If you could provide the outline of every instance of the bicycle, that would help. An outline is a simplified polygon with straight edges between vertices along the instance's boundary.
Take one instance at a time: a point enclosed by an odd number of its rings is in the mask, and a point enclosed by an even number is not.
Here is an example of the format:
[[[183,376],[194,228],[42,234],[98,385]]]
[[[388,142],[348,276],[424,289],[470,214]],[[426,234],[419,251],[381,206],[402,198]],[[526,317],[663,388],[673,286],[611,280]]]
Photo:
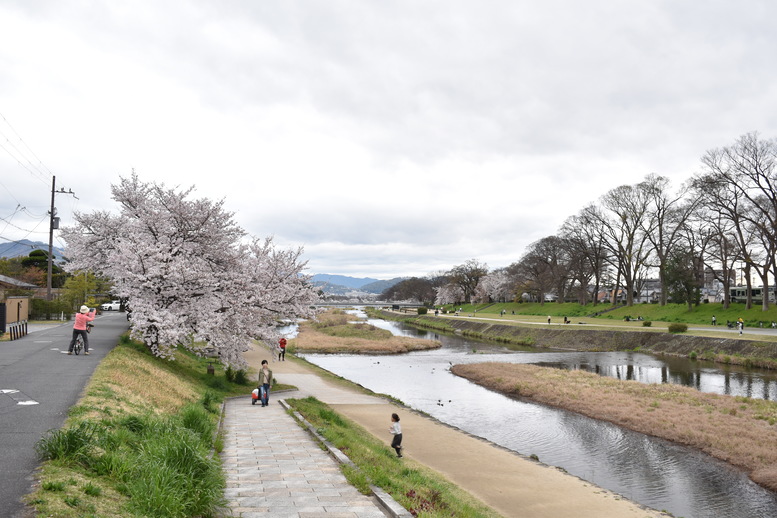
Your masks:
[[[79,334],[76,339],[73,350],[75,355],[79,355],[83,347],[83,336]],[[95,325],[88,321],[86,330],[88,334]]]

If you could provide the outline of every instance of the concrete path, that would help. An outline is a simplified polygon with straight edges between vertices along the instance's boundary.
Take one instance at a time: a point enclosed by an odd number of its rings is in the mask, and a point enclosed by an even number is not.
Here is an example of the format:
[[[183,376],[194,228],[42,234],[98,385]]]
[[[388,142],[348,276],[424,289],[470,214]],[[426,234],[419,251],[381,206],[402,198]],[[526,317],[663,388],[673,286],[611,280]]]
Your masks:
[[[383,518],[387,516],[373,498],[361,494],[345,480],[336,461],[313,440],[282,408],[277,398],[271,395],[270,406],[252,405],[249,398],[227,400],[223,427],[226,444],[221,455],[227,479],[226,495],[232,515],[247,518],[257,517],[290,518]]]

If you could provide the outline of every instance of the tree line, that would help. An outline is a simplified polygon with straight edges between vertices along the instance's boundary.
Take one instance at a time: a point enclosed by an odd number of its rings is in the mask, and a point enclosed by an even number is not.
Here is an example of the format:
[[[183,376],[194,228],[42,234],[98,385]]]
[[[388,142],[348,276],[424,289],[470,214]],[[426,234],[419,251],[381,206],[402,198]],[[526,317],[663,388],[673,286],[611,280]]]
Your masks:
[[[603,290],[612,294],[613,304],[621,293],[623,302],[630,307],[648,279],[658,279],[658,304],[665,305],[668,301],[698,305],[705,279],[716,279],[722,287],[724,308],[730,305],[730,288],[736,285],[737,264],[742,265],[748,308],[752,305],[752,278],[757,277],[766,292],[770,280],[777,278],[777,171],[777,139],[762,139],[757,133],[747,133],[728,146],[708,150],[701,158],[701,170],[674,190],[668,178],[652,173],[636,184],[617,186],[566,219],[556,233],[531,243],[517,261],[506,267],[490,270],[486,264],[472,259],[447,271],[401,282],[382,293],[387,300],[414,300],[438,304],[532,300],[543,303],[549,295],[559,302],[573,300],[582,304],[599,302],[597,295]],[[770,301],[766,293],[761,302],[763,309],[768,309]]]

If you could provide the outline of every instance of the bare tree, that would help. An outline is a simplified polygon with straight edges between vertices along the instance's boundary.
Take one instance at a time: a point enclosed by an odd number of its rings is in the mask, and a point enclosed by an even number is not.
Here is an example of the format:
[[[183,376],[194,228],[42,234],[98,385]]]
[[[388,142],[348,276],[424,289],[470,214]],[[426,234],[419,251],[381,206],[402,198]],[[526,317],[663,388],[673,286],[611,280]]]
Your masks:
[[[565,248],[561,239],[556,236],[548,236],[531,244],[522,258],[508,268],[508,272],[518,280],[518,286],[536,298],[540,303],[544,304],[546,296],[554,292],[558,299],[563,302],[568,276],[568,264]]]
[[[607,251],[607,260],[617,271],[616,286],[619,278],[622,278],[626,299],[626,305],[631,306],[634,302],[634,295],[639,279],[644,275],[652,249],[649,238],[653,230],[648,217],[651,199],[645,189],[639,186],[623,185],[608,192],[601,198],[602,210],[592,210],[585,212],[590,220],[602,234],[604,247]]]
[[[667,263],[671,254],[675,251],[681,238],[681,234],[689,217],[693,212],[698,203],[699,197],[687,196],[689,189],[683,188],[676,194],[669,194],[669,178],[650,173],[638,187],[644,191],[649,203],[649,210],[644,221],[645,226],[644,230],[646,236],[652,245],[661,287],[661,292],[659,302],[661,306],[666,305],[668,296]]]
[[[485,276],[488,272],[488,266],[474,259],[470,259],[464,264],[456,266],[447,274],[451,283],[459,287],[461,291],[464,302],[470,302],[477,286],[481,278]]]
[[[577,282],[579,289],[578,297],[582,305],[586,303],[589,289],[590,281],[594,283],[592,288],[594,305],[598,304],[598,294],[602,285],[603,276],[605,272],[606,252],[603,228],[599,223],[604,217],[599,209],[593,205],[589,205],[578,214],[567,219],[561,227],[560,232],[567,244],[570,258],[570,274]]]
[[[739,248],[739,255],[745,264],[748,300],[747,307],[752,306],[750,271],[754,270],[761,280],[764,289],[768,289],[768,274],[777,270],[774,259],[777,246],[777,179],[775,167],[777,163],[777,140],[761,140],[756,133],[750,133],[739,138],[733,145],[707,151],[702,160],[706,173],[696,179],[695,184],[704,191],[705,200],[730,222]],[[767,310],[769,306],[769,296],[763,296],[762,309]]]

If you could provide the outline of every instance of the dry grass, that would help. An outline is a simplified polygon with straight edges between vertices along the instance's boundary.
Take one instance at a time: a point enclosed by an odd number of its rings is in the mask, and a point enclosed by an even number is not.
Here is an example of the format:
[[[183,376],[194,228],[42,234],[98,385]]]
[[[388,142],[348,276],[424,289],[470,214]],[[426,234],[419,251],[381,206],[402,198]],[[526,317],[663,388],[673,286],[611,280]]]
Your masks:
[[[170,371],[159,367],[150,356],[130,348],[116,348],[100,363],[90,383],[88,391],[79,403],[80,408],[94,408],[95,417],[99,417],[99,405],[105,401],[105,395],[111,396],[113,412],[120,411],[151,411],[158,414],[168,414],[175,413],[186,404],[197,400],[200,395],[193,383],[188,382]]]
[[[490,389],[515,397],[520,396],[542,403],[580,413],[593,418],[607,421],[635,431],[651,435],[696,448],[746,470],[755,482],[771,490],[777,490],[777,428],[777,403],[763,400],[704,393],[691,388],[673,385],[647,385],[639,382],[617,380],[582,371],[571,371],[527,365],[495,363],[453,366],[452,372]]]
[[[440,348],[442,344],[437,340],[420,339],[405,337],[390,336],[384,333],[376,334],[370,334],[371,338],[365,338],[358,336],[332,336],[324,331],[343,325],[360,326],[364,324],[345,324],[350,320],[355,320],[352,316],[328,312],[319,316],[318,322],[304,322],[300,324],[299,335],[288,343],[293,350],[298,352],[319,353],[341,353],[394,354],[405,353],[410,351]]]

